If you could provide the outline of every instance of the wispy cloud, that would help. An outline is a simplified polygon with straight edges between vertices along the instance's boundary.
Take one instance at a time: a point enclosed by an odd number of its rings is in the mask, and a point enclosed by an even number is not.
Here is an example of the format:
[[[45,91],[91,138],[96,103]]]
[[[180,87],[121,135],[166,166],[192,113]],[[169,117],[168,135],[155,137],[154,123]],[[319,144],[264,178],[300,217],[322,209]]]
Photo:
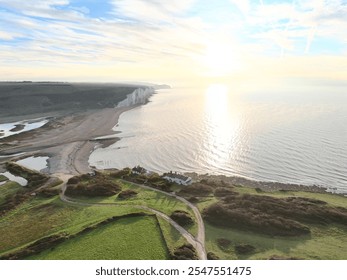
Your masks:
[[[97,71],[109,80],[119,78],[123,79],[132,75],[136,79],[153,76],[163,78],[201,76],[208,72],[206,59],[212,44],[218,50],[225,51],[225,62],[232,63],[236,61],[250,72],[256,72],[256,68],[263,64],[254,62],[278,58],[280,54],[291,57],[298,57],[295,61],[299,62],[301,56],[316,54],[317,61],[320,55],[318,51],[325,50],[324,55],[339,56],[346,52],[347,24],[347,4],[340,0],[324,1],[284,1],[230,0],[225,2],[223,20],[213,21],[193,9],[198,5],[205,5],[204,10],[213,15],[215,7],[214,1],[190,0],[176,0],[164,2],[157,0],[110,0],[106,3],[102,1],[46,0],[27,1],[13,0],[0,0],[0,74],[4,79],[15,77],[17,73],[42,73],[42,77],[56,73],[56,77],[66,77],[62,73],[80,72],[77,79],[89,79]],[[324,44],[324,40],[332,40],[341,46],[339,52],[328,44]],[[17,74],[18,79],[30,79],[24,74]],[[103,10],[99,13],[93,13],[95,9]],[[253,65],[253,71],[249,70],[249,65]],[[337,61],[331,59],[332,66]],[[337,71],[342,71],[340,65]],[[228,50],[233,53],[228,55]],[[218,56],[221,60],[222,54]]]

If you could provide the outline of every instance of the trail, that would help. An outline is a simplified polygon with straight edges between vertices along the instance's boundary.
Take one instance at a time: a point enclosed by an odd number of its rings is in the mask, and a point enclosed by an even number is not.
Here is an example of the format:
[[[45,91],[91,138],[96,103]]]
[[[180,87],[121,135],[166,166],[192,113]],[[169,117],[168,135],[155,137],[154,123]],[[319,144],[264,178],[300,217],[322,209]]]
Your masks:
[[[198,222],[198,228],[199,228],[197,237],[194,236],[164,213],[156,209],[151,208],[147,206],[139,205],[126,204],[112,203],[92,203],[76,200],[72,198],[65,195],[66,187],[66,176],[65,178],[59,177],[65,180],[61,187],[62,191],[60,197],[63,202],[72,204],[76,205],[89,206],[107,206],[122,207],[126,206],[151,212],[155,214],[170,223],[195,249],[200,260],[207,260],[204,240],[205,239],[201,240],[202,236],[204,237],[204,226],[203,221],[202,223]],[[166,195],[175,197],[183,202],[189,206],[189,202],[182,198],[182,201],[179,196],[169,194],[156,189],[152,188],[142,185],[134,184],[143,188],[156,191],[162,193]],[[203,228],[203,234],[200,233],[201,227]],[[201,215],[198,210],[197,210],[200,217],[202,221]],[[193,204],[192,206],[196,208]],[[196,216],[195,211],[193,210]],[[129,182],[133,184],[135,183]],[[59,176],[59,174],[56,175]]]
[[[124,180],[121,181],[123,181],[137,186],[145,189],[150,190],[157,192],[158,192],[167,196],[173,197],[179,200],[185,204],[190,208],[191,208],[195,216],[198,227],[198,232],[196,237],[196,241],[197,241],[199,245],[196,248],[200,255],[205,257],[203,258],[206,259],[205,238],[205,228],[203,220],[200,212],[196,206],[184,198],[172,193],[168,193],[148,186],[142,184],[138,184]]]

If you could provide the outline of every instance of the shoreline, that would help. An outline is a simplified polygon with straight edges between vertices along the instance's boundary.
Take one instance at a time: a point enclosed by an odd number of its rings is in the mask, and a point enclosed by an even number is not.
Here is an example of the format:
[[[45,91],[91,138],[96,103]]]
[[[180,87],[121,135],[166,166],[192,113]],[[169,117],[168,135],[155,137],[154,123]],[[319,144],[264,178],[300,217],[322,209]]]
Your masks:
[[[9,160],[12,159],[16,160],[25,157],[35,155],[45,155],[49,156],[48,165],[48,173],[53,175],[58,174],[74,175],[91,172],[88,161],[90,155],[99,142],[93,139],[95,138],[118,133],[112,130],[118,123],[120,115],[125,112],[141,105],[141,104],[124,107],[108,108],[96,110],[89,110],[85,112],[65,115],[54,120],[46,126],[22,135],[18,134],[16,137],[12,137],[9,142],[9,146],[1,151],[2,155],[25,153],[18,157],[9,157],[5,159]],[[109,144],[115,143],[119,138],[115,138]]]
[[[224,181],[231,184],[235,185],[239,185],[245,187],[254,188],[254,189],[258,188],[265,192],[286,191],[296,191],[313,192],[318,193],[331,194],[345,196],[347,195],[347,193],[338,193],[330,192],[328,188],[320,186],[314,185],[307,185],[291,183],[286,183],[267,181],[261,181],[244,177],[238,176],[230,176],[219,174],[218,175],[214,174],[200,174],[193,172],[185,172],[184,174],[191,177],[192,179],[199,180],[213,180]]]
[[[116,135],[120,132],[111,130],[117,126],[121,114],[144,104],[131,105],[133,106],[100,109],[96,110],[91,110],[81,113],[70,114],[57,118],[46,125],[33,131],[29,131],[20,136],[20,134],[10,140],[11,142],[16,141],[18,146],[5,148],[5,154],[18,154],[18,156],[0,159],[0,163],[6,160],[12,159],[16,160],[30,156],[46,155],[49,156],[47,173],[61,177],[69,177],[80,174],[89,173],[94,169],[99,170],[104,170],[89,166],[89,158],[92,152],[99,146],[108,146],[116,143],[119,139]],[[332,194],[342,195],[346,196],[346,193],[335,193],[324,187],[313,185],[305,185],[290,183],[285,183],[266,181],[260,181],[239,176],[229,176],[221,174],[198,174],[194,172],[186,172],[185,174],[196,180],[201,180],[205,179],[214,180],[223,180],[232,184],[246,186],[244,187],[258,188],[264,191],[303,191]]]

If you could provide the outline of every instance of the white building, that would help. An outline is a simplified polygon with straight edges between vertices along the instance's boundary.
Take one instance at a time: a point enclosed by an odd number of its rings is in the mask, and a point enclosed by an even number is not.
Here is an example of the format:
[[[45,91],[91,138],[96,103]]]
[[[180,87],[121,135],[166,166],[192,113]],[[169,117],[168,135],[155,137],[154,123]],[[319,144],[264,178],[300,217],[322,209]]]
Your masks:
[[[182,185],[190,185],[192,183],[192,179],[189,177],[183,175],[176,172],[174,174],[171,170],[169,173],[164,173],[162,178],[170,182],[173,182]]]

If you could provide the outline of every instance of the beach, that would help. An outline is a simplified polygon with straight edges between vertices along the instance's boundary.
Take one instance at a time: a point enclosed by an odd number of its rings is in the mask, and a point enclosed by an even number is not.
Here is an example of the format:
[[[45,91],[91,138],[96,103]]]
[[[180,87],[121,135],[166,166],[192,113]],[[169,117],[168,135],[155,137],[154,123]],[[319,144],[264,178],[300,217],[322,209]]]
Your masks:
[[[52,120],[45,126],[34,131],[12,136],[6,147],[1,150],[2,155],[6,155],[21,153],[25,153],[25,158],[30,155],[45,155],[49,156],[48,165],[50,174],[55,174],[59,173],[72,175],[86,173],[90,172],[91,170],[88,164],[88,159],[90,154],[99,142],[92,139],[107,135],[112,135],[117,133],[111,129],[117,125],[119,117],[122,113],[137,106],[132,106],[117,108],[109,108],[97,110],[91,110],[81,113],[62,116]],[[117,138],[108,139],[108,144],[117,141]],[[23,154],[18,157],[13,157],[12,159],[20,158],[24,156]],[[0,161],[5,161],[10,158],[4,158]]]

